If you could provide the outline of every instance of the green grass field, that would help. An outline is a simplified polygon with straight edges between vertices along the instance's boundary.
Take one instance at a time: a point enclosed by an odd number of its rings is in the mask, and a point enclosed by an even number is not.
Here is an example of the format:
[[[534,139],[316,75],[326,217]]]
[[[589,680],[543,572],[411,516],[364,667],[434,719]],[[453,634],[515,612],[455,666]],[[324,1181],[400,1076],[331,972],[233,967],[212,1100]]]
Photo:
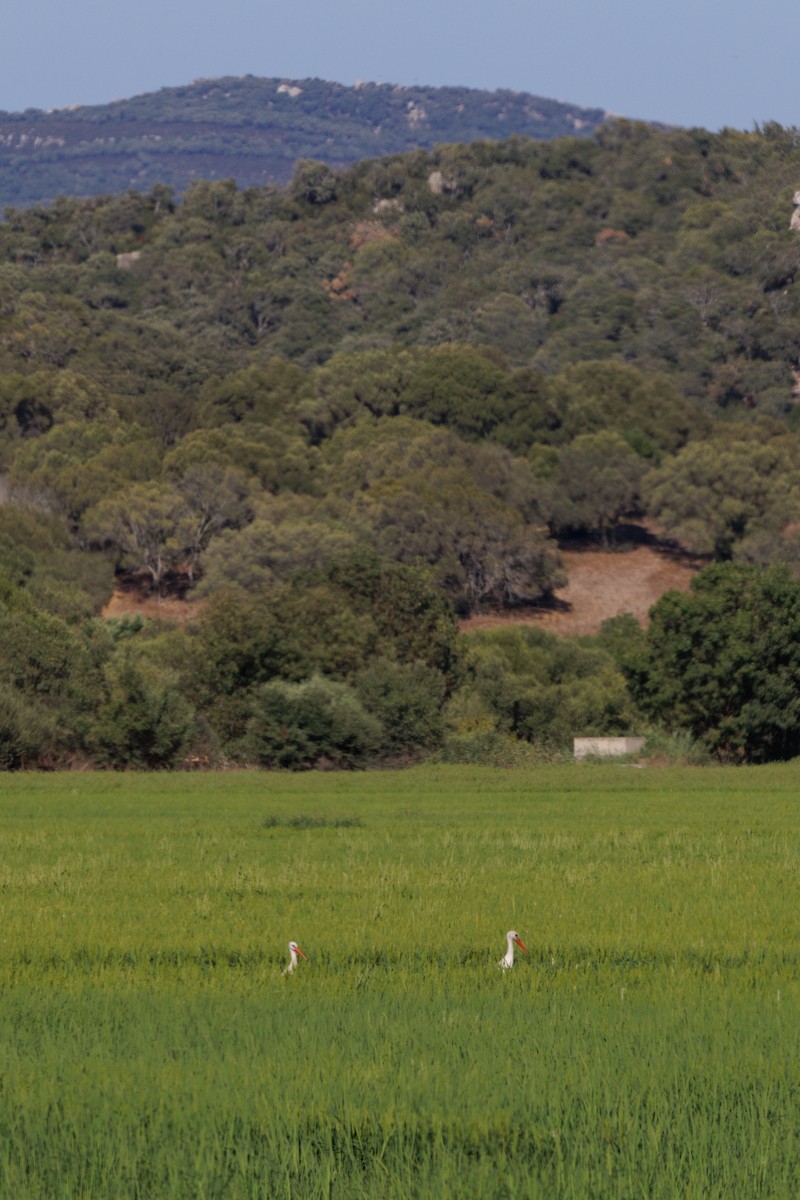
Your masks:
[[[11,775],[0,779],[1,864],[0,1196],[17,1200],[155,1200],[490,1197],[658,1200],[800,1196],[799,764],[780,767],[640,770],[607,764],[514,771],[443,767],[367,774]],[[495,966],[513,926],[531,951],[506,975]],[[281,975],[290,937],[310,956],[290,979]]]

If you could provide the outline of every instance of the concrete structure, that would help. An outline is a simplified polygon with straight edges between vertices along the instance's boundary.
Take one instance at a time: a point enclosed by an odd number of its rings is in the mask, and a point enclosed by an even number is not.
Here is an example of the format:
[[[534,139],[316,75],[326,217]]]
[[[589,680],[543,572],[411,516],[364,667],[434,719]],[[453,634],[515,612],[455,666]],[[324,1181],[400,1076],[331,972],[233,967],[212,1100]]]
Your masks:
[[[638,753],[644,744],[645,739],[641,737],[575,737],[573,741],[574,758],[578,760],[591,756],[599,757],[618,756]]]

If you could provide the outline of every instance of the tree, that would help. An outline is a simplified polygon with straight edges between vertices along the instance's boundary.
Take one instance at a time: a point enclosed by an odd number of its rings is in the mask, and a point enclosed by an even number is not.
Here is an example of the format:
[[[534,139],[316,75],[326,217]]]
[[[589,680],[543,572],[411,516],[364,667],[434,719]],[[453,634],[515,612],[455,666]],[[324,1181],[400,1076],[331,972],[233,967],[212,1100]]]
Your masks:
[[[759,762],[790,758],[800,753],[800,584],[782,567],[761,568],[737,563],[711,564],[693,580],[691,593],[668,592],[652,607],[644,644],[622,660],[632,694],[644,713],[665,726],[688,731],[724,761]]]
[[[200,594],[207,594],[227,583],[235,583],[252,593],[269,589],[300,571],[321,567],[354,547],[358,540],[357,532],[327,513],[320,502],[309,497],[288,494],[264,498],[258,505],[256,518],[242,530],[229,529],[217,538],[204,557],[205,576],[200,586]]]
[[[175,487],[184,500],[186,511],[181,523],[185,567],[192,581],[200,558],[213,538],[226,529],[240,527],[252,513],[249,503],[248,479],[244,472],[234,467],[220,468],[209,462],[196,462],[187,465],[185,469],[174,481]]]
[[[214,377],[206,381],[200,391],[200,416],[203,427],[219,427],[230,423],[255,422],[273,425],[286,424],[287,414],[291,417],[299,397],[309,390],[307,374],[302,368],[277,355],[267,360],[264,366],[253,365],[221,378]]]
[[[88,734],[88,745],[98,762],[120,769],[162,769],[176,766],[187,752],[195,730],[195,716],[193,706],[179,691],[176,680],[170,672],[158,671],[144,663],[139,663],[125,648],[119,658],[108,663],[98,714]]]
[[[548,540],[538,509],[539,484],[529,464],[497,445],[468,443],[452,430],[434,427],[425,421],[397,417],[361,420],[349,428],[337,431],[322,450],[319,480],[326,493],[348,500],[347,522],[365,538],[373,538],[382,556],[412,565],[425,565],[461,611],[467,612],[486,604],[512,604],[539,598],[564,582],[556,549]]]
[[[190,469],[201,465],[223,472],[231,467],[246,473],[251,486],[256,482],[267,491],[274,493],[284,490],[310,491],[316,453],[299,434],[285,434],[273,424],[245,423],[198,429],[189,433],[164,455],[163,466],[165,478],[178,479]]]
[[[240,747],[258,687],[270,681],[300,682],[316,673],[341,681],[349,680],[380,652],[382,643],[375,621],[340,588],[318,575],[294,586],[276,585],[266,603],[263,595],[249,595],[237,587],[219,588],[204,604],[199,617],[187,629],[184,660],[181,669],[184,693],[192,696],[201,715],[226,751]]]
[[[395,480],[382,480],[354,505],[359,523],[369,525],[383,554],[409,564],[425,564],[462,614],[476,611],[487,605],[509,606],[540,599],[565,582],[557,549],[546,536],[546,531],[525,521],[519,511],[476,486],[468,472],[457,469],[422,470]]]
[[[555,532],[582,530],[599,532],[605,545],[620,518],[633,510],[638,499],[639,483],[645,467],[644,460],[634,452],[622,437],[610,430],[581,435],[563,449],[549,489],[548,520]]]
[[[43,757],[46,752],[73,752],[80,747],[84,730],[96,705],[102,674],[102,660],[105,650],[103,634],[93,622],[77,627],[37,606],[28,587],[22,587],[0,572],[0,751],[0,765],[4,759],[8,767],[17,767],[35,757]]]
[[[421,357],[403,398],[402,408],[410,415],[424,419],[436,425],[449,425],[467,439],[485,437],[506,418],[518,401],[511,374],[475,347],[449,344],[437,347]]]
[[[780,437],[737,439],[716,438],[712,441],[691,443],[678,454],[643,477],[642,500],[648,514],[655,518],[691,552],[712,555],[719,559],[730,559],[749,539],[781,530],[797,513],[800,500],[800,441],[785,435]]]
[[[503,630],[482,631],[470,635],[465,655],[465,682],[455,701],[460,713],[472,711],[483,723],[489,713],[497,730],[542,747],[570,748],[573,736],[622,734],[629,731],[635,715],[622,675],[607,652],[558,637],[541,629],[519,627]]]
[[[73,528],[78,528],[86,510],[132,483],[152,479],[160,470],[159,454],[155,445],[142,429],[113,420],[86,421],[70,420],[57,425],[35,439],[25,440],[15,452],[9,475],[14,493],[64,516]]]
[[[473,483],[482,490],[516,508],[528,520],[540,518],[537,482],[528,462],[492,442],[468,442],[452,430],[432,425],[427,421],[400,416],[389,419],[362,418],[347,428],[340,429],[323,445],[320,456],[319,484],[325,491],[351,500],[383,479],[395,479],[436,468],[449,468],[467,470]]]
[[[160,592],[164,576],[180,562],[194,536],[189,530],[189,515],[184,498],[176,488],[158,483],[138,484],[109,499],[102,501],[87,512],[84,523],[86,534],[94,542],[112,547],[135,568],[144,568],[150,573],[153,589]]]
[[[35,765],[51,750],[56,741],[56,728],[52,716],[40,705],[14,688],[0,683],[0,771],[14,770]]]
[[[377,635],[377,654],[400,663],[421,663],[441,673],[448,689],[452,687],[459,672],[458,628],[453,608],[435,585],[430,572],[418,566],[412,566],[381,558],[374,549],[360,545],[329,564],[325,577],[349,602],[361,623],[375,628]]]
[[[634,366],[615,360],[576,363],[565,368],[552,380],[548,396],[548,415],[551,423],[555,414],[557,425],[546,440],[562,441],[602,430],[612,430],[620,434],[638,453],[657,459],[662,452],[675,452],[685,443],[690,435],[706,428],[707,420],[678,391],[671,381],[662,376],[648,376]]]
[[[383,729],[380,720],[366,709],[350,686],[317,675],[298,684],[275,681],[262,687],[254,698],[254,713],[249,722],[245,746],[261,766],[297,769],[313,767],[322,760],[340,768],[352,768],[362,765],[379,750]]]
[[[442,707],[445,695],[446,681],[442,673],[421,662],[405,664],[377,658],[358,673],[355,680],[356,690],[367,711],[380,719],[384,729],[381,748],[384,753],[402,753],[435,746],[440,742],[442,734]]]

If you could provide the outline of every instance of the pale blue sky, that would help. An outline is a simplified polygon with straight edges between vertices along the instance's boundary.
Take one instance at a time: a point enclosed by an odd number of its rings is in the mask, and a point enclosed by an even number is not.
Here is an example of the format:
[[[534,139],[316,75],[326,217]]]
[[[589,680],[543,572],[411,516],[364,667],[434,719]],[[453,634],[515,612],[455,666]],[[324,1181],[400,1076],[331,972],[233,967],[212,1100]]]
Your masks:
[[[0,31],[0,108],[9,111],[101,103],[205,77],[248,74],[289,78],[318,77],[347,84],[363,81],[514,89],[633,117],[676,124],[747,129],[769,120],[800,127],[799,64],[800,0],[605,0],[310,0],[39,0],[5,0]]]

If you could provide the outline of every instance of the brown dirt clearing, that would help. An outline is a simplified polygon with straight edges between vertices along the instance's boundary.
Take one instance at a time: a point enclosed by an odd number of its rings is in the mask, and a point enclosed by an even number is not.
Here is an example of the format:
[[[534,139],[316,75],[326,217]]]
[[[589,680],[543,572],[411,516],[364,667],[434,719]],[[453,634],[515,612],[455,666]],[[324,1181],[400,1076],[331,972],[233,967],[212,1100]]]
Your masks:
[[[692,577],[703,564],[656,542],[619,551],[594,548],[562,549],[561,554],[569,580],[567,586],[557,592],[554,605],[548,606],[533,606],[515,613],[496,612],[474,616],[461,622],[463,632],[515,624],[535,625],[561,635],[588,635],[597,633],[603,620],[630,612],[643,626],[647,625],[649,608],[668,590],[688,591]]]
[[[660,540],[656,531],[643,525],[626,527],[631,539],[622,548],[605,550],[592,543],[573,542],[561,546],[561,556],[570,582],[557,593],[552,605],[532,606],[512,611],[498,611],[477,615],[462,621],[459,628],[464,632],[510,625],[536,625],[561,635],[588,635],[596,633],[605,619],[630,612],[646,627],[649,610],[662,594],[671,589],[688,590],[693,576],[704,563],[683,553],[672,544]],[[103,610],[103,617],[111,618],[137,614],[183,625],[198,613],[202,602],[185,599],[188,582],[182,575],[168,581],[167,594],[160,598],[152,593],[148,577],[142,573],[119,577],[114,595]]]

